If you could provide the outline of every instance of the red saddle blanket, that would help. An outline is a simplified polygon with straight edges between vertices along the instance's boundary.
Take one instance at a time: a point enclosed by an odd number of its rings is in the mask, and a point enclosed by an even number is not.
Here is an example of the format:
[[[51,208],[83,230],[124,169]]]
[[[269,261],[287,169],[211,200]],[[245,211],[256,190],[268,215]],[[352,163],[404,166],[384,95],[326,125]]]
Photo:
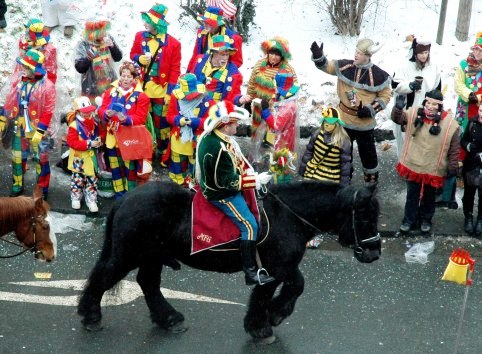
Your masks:
[[[221,245],[228,243],[240,238],[240,231],[236,224],[218,208],[212,204],[205,198],[197,185],[195,188],[196,192],[192,204],[192,230],[191,234],[192,238],[191,253],[192,254]],[[259,222],[259,213],[254,190],[246,190],[242,192],[249,208]]]

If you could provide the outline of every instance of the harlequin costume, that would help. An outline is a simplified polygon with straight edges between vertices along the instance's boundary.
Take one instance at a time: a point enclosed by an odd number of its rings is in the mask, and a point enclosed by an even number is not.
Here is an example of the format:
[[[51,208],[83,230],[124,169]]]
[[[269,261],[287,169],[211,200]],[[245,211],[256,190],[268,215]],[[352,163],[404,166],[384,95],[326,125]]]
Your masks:
[[[85,196],[85,200],[87,205],[92,212],[98,211],[97,204],[97,159],[95,149],[92,145],[93,140],[100,140],[98,133],[98,126],[94,118],[96,106],[92,105],[88,97],[84,96],[74,100],[75,120],[69,126],[67,134],[67,142],[69,146],[69,151],[68,168],[72,173],[70,186],[72,206],[75,209],[79,209],[82,196]]]
[[[366,64],[355,65],[353,60],[344,59],[340,60],[328,60],[324,55],[319,58],[312,58],[317,68],[328,74],[337,76],[337,94],[340,100],[338,107],[341,113],[341,118],[346,124],[346,130],[352,142],[356,140],[363,168],[365,182],[377,183],[378,179],[378,160],[375,146],[374,129],[376,124],[375,117],[377,113],[385,108],[391,98],[391,78],[384,70],[373,64],[371,60]],[[359,52],[370,57],[381,48],[368,38],[363,38],[358,41],[356,48]]]
[[[457,67],[454,79],[454,87],[455,91],[459,97],[457,102],[456,117],[461,127],[461,133],[463,133],[468,123],[468,118],[477,115],[478,105],[482,100],[482,61],[477,61],[472,52],[468,57],[460,62],[459,66]],[[482,49],[482,32],[477,32],[476,39],[474,46],[470,49]],[[475,94],[478,102],[469,102],[469,96],[472,92]]]
[[[458,156],[460,147],[459,132],[459,127],[456,120],[454,120],[451,113],[443,110],[443,97],[440,91],[434,90],[426,93],[426,99],[422,102],[423,107],[412,107],[406,112],[394,106],[391,115],[392,120],[398,124],[406,124],[406,131],[407,137],[400,160],[396,167],[398,174],[407,181],[407,194],[404,219],[400,228],[401,232],[407,232],[418,223],[421,223],[422,232],[430,231],[435,210],[435,188],[443,187],[445,176],[455,176],[458,166]],[[438,103],[438,111],[434,116],[430,116],[428,111],[425,107],[427,100]]]
[[[10,196],[16,196],[23,193],[23,177],[25,173],[29,151],[33,153],[38,186],[42,188],[43,196],[47,199],[50,177],[49,152],[49,142],[47,138],[47,132],[55,109],[56,95],[55,85],[46,77],[46,72],[42,65],[45,59],[44,54],[32,48],[24,55],[17,58],[17,62],[32,71],[33,77],[22,76],[21,73],[14,74],[13,81],[5,101],[4,109],[6,118],[15,120],[15,135],[12,142],[12,156],[13,184]]]
[[[107,154],[112,174],[112,181],[116,198],[120,198],[129,190],[137,186],[139,176],[143,171],[142,161],[123,161],[117,143],[114,133],[119,124],[125,126],[142,125],[146,124],[149,106],[149,97],[142,92],[142,85],[138,83],[127,91],[122,90],[117,79],[112,85],[103,95],[102,103],[98,110],[99,117],[105,121],[108,127],[108,131],[106,141]],[[112,108],[114,104],[122,106],[126,117],[125,121],[121,122],[114,116],[110,118],[106,115],[105,111]]]
[[[205,198],[230,218],[239,228],[241,232],[240,251],[247,285],[257,284],[261,285],[276,280],[271,277],[257,271],[256,260],[256,241],[258,230],[257,222],[240,191],[256,188],[258,176],[248,173],[250,166],[233,137],[222,132],[221,128],[234,122],[248,114],[243,108],[235,107],[230,101],[221,101],[211,108],[209,115],[205,122],[204,131],[199,141],[196,159],[196,179],[199,183],[201,191]]]
[[[216,102],[227,100],[232,102],[238,104],[241,93],[240,89],[243,78],[236,65],[229,61],[224,66],[214,67],[211,63],[212,53],[215,51],[229,51],[232,55],[236,50],[233,46],[233,40],[226,36],[219,35],[213,37],[213,46],[207,54],[197,56],[195,65],[191,73],[195,74],[198,79],[201,83],[205,84],[208,95]]]
[[[171,132],[169,154],[170,152],[169,176],[173,181],[181,185],[186,185],[189,178],[194,176],[195,152],[197,137],[203,132],[205,119],[207,118],[209,112],[209,108],[216,103],[210,97],[205,95],[206,92],[205,85],[199,82],[194,74],[188,73],[179,77],[179,81],[172,93],[169,109],[167,116],[167,120],[171,127]]]
[[[164,19],[168,11],[167,7],[161,4],[156,4],[147,12],[142,12],[141,16],[144,21],[150,25],[158,32],[154,35],[147,31],[143,31],[136,33],[133,45],[131,49],[130,56],[131,60],[141,65],[142,70],[143,90],[150,99],[151,105],[150,109],[152,117],[154,121],[156,131],[157,147],[161,157],[161,164],[164,165],[168,158],[166,155],[170,133],[170,128],[166,118],[169,103],[170,95],[177,82],[180,73],[181,51],[181,45],[179,41],[167,33],[168,22]],[[145,65],[146,55],[151,58],[150,64]]]
[[[123,54],[113,38],[107,31],[110,29],[110,22],[106,20],[86,21],[82,39],[77,45],[75,51],[75,68],[77,72],[81,74],[81,95],[89,97],[91,101],[108,89],[112,83],[118,77],[114,62],[119,62],[122,58]],[[112,46],[108,46],[104,41],[104,37],[109,37],[112,42]]]
[[[19,41],[19,46],[20,54],[22,55],[31,49],[35,49],[42,53],[45,58],[43,66],[47,73],[47,78],[55,85],[57,78],[57,71],[58,67],[57,62],[56,48],[50,43],[50,36],[49,31],[45,28],[44,23],[40,20],[32,17],[24,26],[26,31],[24,36]],[[14,69],[14,73],[16,73],[21,69],[21,65],[17,63]]]
[[[339,118],[340,114],[338,110],[334,108],[325,108],[322,112],[321,127],[312,135],[310,140],[302,157],[299,170],[299,174],[304,178],[333,183],[338,184],[343,187],[349,185],[352,165],[351,144],[350,140],[347,134],[340,134],[340,141],[335,141],[335,130],[331,132],[325,131],[323,127],[324,122],[331,124],[337,125],[337,129],[342,130],[345,123]]]
[[[231,29],[226,27],[223,17],[223,10],[215,7],[208,7],[203,15],[199,15],[197,19],[203,23],[204,25],[200,27],[197,31],[196,39],[192,55],[187,68],[188,73],[193,71],[197,58],[200,55],[208,53],[213,46],[213,36],[218,35],[226,35],[234,40],[233,46],[237,51],[231,56],[231,62],[239,68],[243,65],[242,44],[242,37],[236,32]],[[206,29],[206,25],[213,27],[218,27],[218,31],[216,34],[212,34]]]

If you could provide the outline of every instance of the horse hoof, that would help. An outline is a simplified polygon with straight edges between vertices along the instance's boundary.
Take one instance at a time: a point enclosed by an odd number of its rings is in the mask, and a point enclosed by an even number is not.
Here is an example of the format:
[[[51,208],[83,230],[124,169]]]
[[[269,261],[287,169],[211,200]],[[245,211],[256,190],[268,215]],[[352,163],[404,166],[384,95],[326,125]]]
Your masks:
[[[254,338],[254,340],[255,344],[264,345],[269,345],[275,342],[276,338],[276,336],[272,335],[271,336],[263,338]]]
[[[92,323],[83,323],[83,328],[88,331],[91,332],[97,332],[103,329],[103,326],[102,326],[100,321]]]
[[[178,334],[183,333],[187,331],[189,327],[184,324],[184,322],[180,322],[172,326],[167,329],[170,333]]]

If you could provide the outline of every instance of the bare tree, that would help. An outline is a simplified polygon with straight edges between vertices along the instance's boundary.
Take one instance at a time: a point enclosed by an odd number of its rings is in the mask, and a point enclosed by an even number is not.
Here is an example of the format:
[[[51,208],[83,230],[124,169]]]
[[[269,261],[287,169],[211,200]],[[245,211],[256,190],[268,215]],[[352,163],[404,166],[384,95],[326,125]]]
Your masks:
[[[321,0],[325,5],[333,24],[341,35],[346,35],[355,36],[359,35],[364,13],[366,9],[368,0]]]
[[[468,32],[469,28],[472,9],[472,5],[473,1],[471,0],[460,0],[459,3],[458,15],[457,19],[455,37],[460,41],[466,41],[468,38]]]

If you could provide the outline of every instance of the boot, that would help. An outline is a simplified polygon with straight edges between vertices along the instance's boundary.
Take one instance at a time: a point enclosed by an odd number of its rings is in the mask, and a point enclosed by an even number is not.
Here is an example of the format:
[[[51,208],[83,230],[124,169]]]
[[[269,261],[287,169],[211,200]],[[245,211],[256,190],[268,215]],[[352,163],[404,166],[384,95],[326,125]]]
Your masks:
[[[464,228],[465,232],[470,235],[473,234],[474,230],[473,218],[473,214],[472,213],[468,213],[465,215]]]
[[[374,173],[364,173],[364,179],[365,183],[370,184],[377,184],[378,182],[379,173],[378,171]]]
[[[256,242],[254,241],[240,240],[240,251],[242,260],[242,264],[243,270],[245,274],[245,279],[246,285],[253,285],[257,284],[262,285],[266,284],[275,280],[275,278],[263,273],[258,270],[256,263]]]
[[[480,216],[477,217],[477,222],[475,228],[475,237],[480,238],[482,237],[482,217]]]

